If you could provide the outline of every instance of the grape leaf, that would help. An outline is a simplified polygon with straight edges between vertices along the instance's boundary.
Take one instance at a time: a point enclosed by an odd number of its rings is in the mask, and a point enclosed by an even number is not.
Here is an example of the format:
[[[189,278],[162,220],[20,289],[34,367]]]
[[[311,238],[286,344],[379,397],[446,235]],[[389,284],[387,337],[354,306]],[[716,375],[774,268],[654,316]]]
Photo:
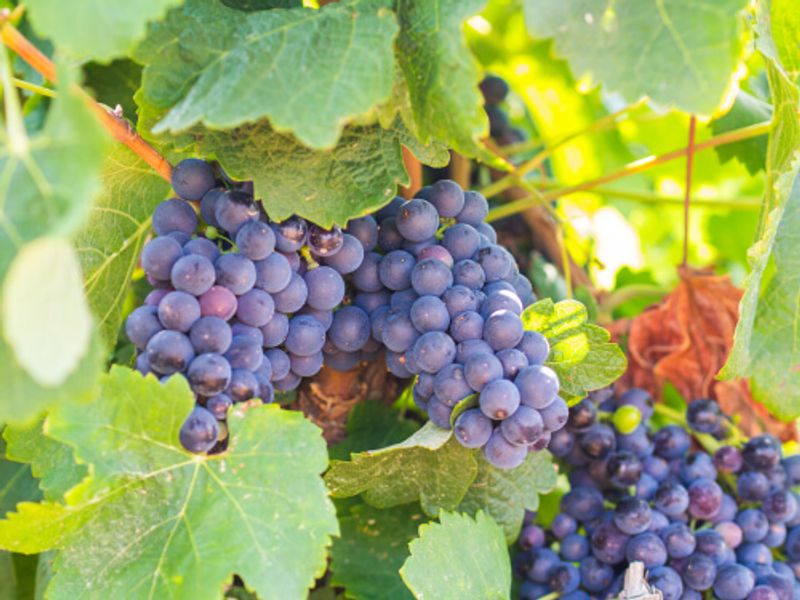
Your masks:
[[[136,105],[134,101],[134,95],[140,86],[141,81],[142,67],[130,59],[117,59],[106,65],[95,63],[85,64],[83,68],[85,78],[84,86],[91,90],[96,100],[112,108],[118,105],[122,107],[124,116],[131,121],[136,122]]]
[[[348,417],[346,438],[331,448],[329,454],[331,459],[346,460],[354,453],[376,448],[380,448],[401,442],[417,431],[420,426],[414,421],[404,419],[402,412],[376,401],[368,401],[357,403]]]
[[[525,309],[521,317],[526,329],[541,332],[550,342],[550,354],[546,363],[558,374],[561,386],[561,395],[567,397],[582,397],[589,391],[610,385],[624,373],[626,366],[625,356],[617,344],[609,342],[610,334],[606,329],[587,322],[587,311],[584,305],[574,300],[565,300],[554,304],[549,298],[539,301]]]
[[[796,308],[800,302],[800,282],[796,275],[800,266],[797,249],[800,245],[800,159],[796,150],[800,145],[800,117],[797,110],[800,92],[777,64],[766,58],[774,111],[769,137],[766,168],[767,180],[760,237],[748,253],[751,270],[744,283],[744,294],[740,303],[740,316],[735,331],[733,348],[720,374],[721,378],[749,377],[754,398],[763,404],[777,417],[787,420],[800,416],[800,373],[797,368],[800,358],[800,349],[795,342],[798,319]]]
[[[416,598],[435,598],[439,600],[459,600],[470,599],[490,600],[510,598],[511,578],[511,567],[503,530],[486,513],[478,512],[474,518],[462,514],[442,512],[440,516],[440,523],[423,524],[420,528],[419,537],[410,544],[410,555],[400,571],[402,577]]]
[[[85,292],[106,346],[112,349],[115,345],[122,317],[122,306],[143,244],[150,230],[151,216],[155,207],[169,192],[170,186],[130,150],[118,144],[106,158],[101,174],[102,191],[96,200],[86,226],[78,235],[75,241],[85,278]]]
[[[49,500],[61,500],[67,491],[79,483],[87,473],[87,466],[77,464],[70,447],[45,435],[43,431],[44,422],[40,421],[26,427],[18,426],[8,426],[2,434],[7,443],[6,456],[11,460],[29,465],[33,474],[38,480],[38,486],[44,493],[44,497]]]
[[[602,84],[608,92],[619,92],[629,103],[647,95],[657,103],[704,115],[712,115],[724,101],[736,80],[735,74],[744,48],[740,13],[748,4],[747,0],[660,0],[643,2],[639,0],[619,0],[612,5],[606,0],[524,0],[527,27],[536,38],[554,38],[556,53],[568,60],[576,77],[591,76],[595,83]]]
[[[437,139],[467,156],[486,155],[478,140],[488,135],[488,122],[483,106],[483,99],[478,88],[481,77],[477,64],[466,44],[462,30],[463,21],[481,10],[487,0],[441,0],[435,3],[424,0],[398,0],[396,9],[401,31],[397,39],[398,59],[403,72],[417,133],[423,144]]]
[[[0,187],[0,280],[4,279],[11,263],[28,242],[51,234],[68,235],[81,226],[99,186],[98,173],[108,139],[94,116],[88,111],[85,101],[74,90],[69,71],[62,69],[59,74],[58,98],[53,101],[42,129],[29,136],[15,116],[15,95],[6,94],[8,134],[4,139],[0,168],[6,174]],[[99,346],[93,341],[84,357],[63,383],[54,388],[40,385],[17,361],[3,331],[0,337],[0,378],[6,387],[0,406],[0,421],[16,423],[29,422],[50,403],[65,395],[86,393],[92,388],[99,364]],[[7,65],[7,57],[4,50],[0,55],[3,66]],[[3,314],[18,309],[4,306]]]
[[[428,423],[404,442],[379,449],[352,454],[350,461],[333,461],[325,479],[333,497],[348,497],[361,494],[368,503],[379,508],[385,508],[419,500],[424,511],[434,517],[440,509],[451,510],[458,505],[477,474],[477,465],[472,452],[462,446],[452,437],[451,432]]]
[[[181,8],[171,11],[163,23],[152,25],[146,38],[137,50],[135,59],[145,65],[142,94],[145,103],[166,114],[154,129],[155,133],[183,131],[198,123],[214,128],[231,128],[267,117],[276,130],[290,132],[303,144],[316,148],[333,148],[344,124],[389,98],[394,74],[393,42],[397,31],[397,23],[385,0],[354,0],[330,4],[320,9],[300,8],[246,13],[229,8],[218,2],[187,0]]]
[[[539,495],[549,493],[556,484],[556,471],[552,457],[547,451],[529,453],[524,463],[515,469],[506,470],[495,468],[483,457],[482,453],[476,453],[478,460],[478,476],[470,487],[457,510],[473,515],[482,510],[492,517],[496,523],[503,527],[507,541],[511,543],[518,537],[526,510],[537,510],[539,502]]]
[[[0,516],[14,510],[17,504],[24,501],[37,501],[42,497],[37,481],[33,476],[29,465],[14,462],[6,457],[6,442],[0,437]]]
[[[255,11],[276,8],[293,8],[302,6],[302,0],[220,0],[228,7],[244,11]]]
[[[771,36],[776,48],[779,59],[784,69],[791,78],[795,80],[800,72],[800,13],[794,0],[770,0],[769,4],[771,27]]]
[[[264,206],[271,218],[280,221],[296,213],[326,227],[335,223],[343,225],[350,219],[372,212],[394,197],[397,184],[407,184],[408,180],[402,157],[400,129],[386,130],[376,125],[363,127],[357,126],[347,127],[334,150],[322,151],[306,148],[290,136],[273,131],[265,121],[256,124],[229,131],[207,131],[198,138],[197,146],[202,155],[216,157],[228,173],[238,179],[253,180],[257,196],[263,198]]]
[[[127,0],[123,2],[109,2],[105,0],[82,0],[78,2],[64,2],[60,0],[28,0],[26,4],[28,14],[35,30],[42,36],[50,38],[60,50],[64,50],[81,59],[89,58],[103,62],[128,53],[136,42],[144,36],[147,23],[161,18],[171,6],[178,4],[182,0]]]
[[[178,429],[194,403],[186,380],[177,376],[164,383],[117,366],[101,379],[101,399],[92,406],[69,400],[58,405],[48,419],[48,434],[74,448],[77,460],[92,464],[92,474],[66,495],[66,505],[52,502],[24,503],[0,525],[0,547],[34,553],[51,548],[59,549],[47,595],[54,599],[81,597],[97,598],[124,597],[216,598],[235,572],[263,599],[305,598],[307,589],[325,569],[325,548],[338,530],[332,505],[319,474],[327,465],[325,446],[318,429],[298,414],[274,406],[238,407],[229,417],[231,449],[215,456],[192,456],[178,446]]]
[[[772,113],[772,106],[740,89],[735,101],[730,110],[725,115],[711,122],[711,130],[717,135],[730,131],[770,120]],[[751,174],[755,174],[760,170],[764,169],[767,151],[767,136],[765,135],[729,144],[721,145],[714,148],[723,163],[735,158],[743,163]]]
[[[418,505],[414,503],[382,510],[363,504],[354,507],[349,515],[340,518],[341,537],[334,542],[331,552],[331,585],[345,588],[348,597],[358,600],[403,599],[413,598],[399,576],[399,569],[409,554],[408,545],[416,536],[419,524],[428,520]]]
[[[87,352],[93,328],[92,320],[83,291],[81,271],[75,251],[66,239],[59,237],[41,237],[22,247],[7,271],[2,293],[2,325],[6,339],[13,350],[16,360],[36,382],[46,387],[57,387],[75,370]]]

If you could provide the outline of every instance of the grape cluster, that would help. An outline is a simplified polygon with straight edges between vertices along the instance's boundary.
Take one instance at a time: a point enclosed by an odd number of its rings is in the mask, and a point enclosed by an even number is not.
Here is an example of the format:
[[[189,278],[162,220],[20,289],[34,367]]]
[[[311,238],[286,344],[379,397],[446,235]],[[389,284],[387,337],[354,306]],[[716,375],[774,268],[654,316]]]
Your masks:
[[[352,274],[353,304],[368,311],[372,338],[386,348],[386,362],[389,370],[402,379],[417,376],[413,389],[414,400],[436,425],[450,429],[454,407],[466,399],[471,407],[459,413],[453,424],[456,439],[468,448],[482,448],[487,459],[498,468],[518,467],[530,450],[546,447],[550,434],[566,423],[567,405],[557,395],[560,384],[554,372],[543,364],[550,350],[547,341],[541,334],[525,330],[520,316],[524,308],[535,300],[529,281],[521,275],[511,254],[497,243],[496,232],[485,221],[489,208],[485,198],[477,192],[463,191],[454,181],[442,180],[419,191],[416,198],[406,202],[398,198],[376,214],[376,219],[353,231],[369,249],[362,265]]]
[[[226,436],[225,419],[230,405],[257,397],[270,403],[275,390],[290,391],[325,366],[348,371],[363,360],[377,358],[384,349],[387,368],[399,378],[416,377],[413,398],[435,424],[450,429],[453,410],[459,404],[454,436],[468,448],[482,448],[489,462],[504,469],[519,465],[530,450],[542,449],[567,420],[567,405],[558,397],[559,381],[554,372],[543,364],[550,350],[545,337],[522,327],[521,311],[536,299],[529,281],[520,274],[512,254],[498,244],[495,230],[485,222],[489,204],[480,193],[462,190],[454,181],[443,180],[424,188],[411,201],[396,198],[375,214],[351,220],[344,231],[337,227],[324,229],[297,217],[273,223],[244,188],[225,186],[206,162],[189,158],[175,167],[172,184],[177,196],[158,205],[152,218],[155,235],[142,249],[141,264],[153,290],[128,318],[125,331],[138,350],[136,369],[164,378],[180,373],[188,380],[198,404],[181,430],[181,442],[192,452],[207,452]]]
[[[508,116],[501,106],[509,93],[509,85],[505,80],[495,75],[489,74],[481,81],[480,87],[484,100],[484,109],[488,117],[490,128],[490,135],[498,145],[504,146],[520,142],[525,139],[525,133],[520,129],[513,127]]]
[[[646,423],[654,409],[648,393],[634,388],[617,397],[608,389],[594,394],[570,408],[567,426],[552,436],[550,451],[567,465],[571,490],[561,498],[560,511],[546,531],[531,522],[523,528],[519,542],[523,551],[516,557],[515,570],[523,579],[519,597],[528,600],[556,592],[564,599],[616,598],[623,586],[623,571],[632,560],[644,562],[649,583],[660,590],[665,600],[716,598],[720,600],[789,600],[800,598],[800,496],[791,489],[800,483],[800,456],[783,457],[780,442],[771,435],[759,435],[742,444],[720,444],[713,454],[696,448],[692,434],[712,434],[704,439],[723,438],[732,426],[713,400],[695,400],[687,410],[686,425],[670,424],[653,431]]]
[[[346,295],[343,275],[357,270],[364,258],[364,248],[358,239],[336,227],[326,230],[295,217],[279,224],[270,221],[246,191],[224,187],[205,161],[188,158],[175,167],[171,184],[178,197],[161,202],[154,211],[152,222],[156,236],[146,243],[141,254],[141,264],[152,289],[143,305],[129,314],[125,331],[138,350],[135,367],[144,374],[152,372],[163,379],[180,372],[186,378],[199,401],[180,431],[180,440],[187,450],[205,453],[226,437],[225,419],[231,404],[256,398],[271,402],[275,389],[285,391],[297,388],[302,378],[318,373],[326,357],[346,350],[349,354],[365,348],[369,329],[354,336],[352,331],[368,320],[366,313],[355,306],[335,311]],[[202,230],[200,220],[191,202],[199,203]]]

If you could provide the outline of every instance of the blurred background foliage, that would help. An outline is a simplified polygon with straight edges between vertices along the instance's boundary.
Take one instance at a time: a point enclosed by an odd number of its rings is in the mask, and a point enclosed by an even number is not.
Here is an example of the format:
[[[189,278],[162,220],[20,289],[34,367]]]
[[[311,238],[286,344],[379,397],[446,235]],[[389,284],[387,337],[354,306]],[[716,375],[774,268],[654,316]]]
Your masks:
[[[466,35],[473,53],[486,71],[503,77],[512,88],[504,106],[513,123],[531,143],[517,144],[521,151],[514,158],[530,158],[537,151],[575,133],[583,132],[555,149],[542,169],[529,173],[528,178],[545,189],[552,184],[569,185],[587,181],[616,170],[632,162],[687,146],[690,115],[675,109],[666,110],[648,101],[628,107],[617,95],[608,94],[588,81],[576,79],[567,62],[556,55],[552,40],[534,40],[526,29],[521,3],[515,0],[491,0],[482,12],[466,22]],[[683,200],[686,160],[681,157],[590,191],[561,197],[555,207],[565,221],[566,246],[578,263],[587,265],[596,287],[610,291],[647,283],[666,292],[678,280],[675,267],[681,262],[683,238]],[[740,285],[747,272],[747,250],[756,238],[763,185],[763,160],[750,160],[747,166],[734,156],[743,154],[731,146],[700,151],[694,157],[688,262],[694,266],[712,266]],[[697,144],[725,131],[770,119],[763,63],[748,39],[746,70],[741,75],[739,96],[730,96],[718,119],[698,120],[695,140]],[[614,317],[635,314],[655,297],[650,293],[615,307]],[[745,156],[757,156],[766,152],[766,136],[743,142]]]

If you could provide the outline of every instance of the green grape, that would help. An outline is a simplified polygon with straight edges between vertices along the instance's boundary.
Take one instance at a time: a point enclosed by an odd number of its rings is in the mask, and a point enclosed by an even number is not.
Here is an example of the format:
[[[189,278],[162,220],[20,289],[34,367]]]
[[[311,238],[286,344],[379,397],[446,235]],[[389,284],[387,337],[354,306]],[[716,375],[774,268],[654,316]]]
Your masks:
[[[625,435],[632,433],[639,425],[642,417],[641,413],[637,407],[630,405],[625,405],[618,408],[613,414],[612,421],[618,432]]]

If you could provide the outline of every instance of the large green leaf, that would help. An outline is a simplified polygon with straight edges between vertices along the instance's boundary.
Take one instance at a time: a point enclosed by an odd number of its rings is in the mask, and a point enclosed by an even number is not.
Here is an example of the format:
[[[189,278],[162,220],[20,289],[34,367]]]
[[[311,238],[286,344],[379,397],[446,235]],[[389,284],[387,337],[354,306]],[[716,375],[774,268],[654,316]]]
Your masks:
[[[77,367],[88,350],[93,330],[92,318],[83,293],[83,282],[78,258],[69,241],[62,237],[39,237],[22,247],[8,269],[2,291],[2,327],[6,340],[13,350],[17,361],[37,383],[51,388],[61,385]]]
[[[532,511],[538,508],[540,494],[545,494],[551,491],[556,483],[556,472],[552,457],[547,451],[530,453],[524,463],[517,468],[509,470],[495,468],[480,454],[478,458],[478,475],[459,506],[458,510],[474,515],[480,510],[484,511],[503,527],[507,541],[511,543],[518,537],[523,521],[526,509]]]
[[[800,72],[800,12],[794,0],[770,0],[771,35],[775,45],[781,63],[788,74],[795,80]]]
[[[477,64],[466,46],[462,29],[464,20],[480,11],[487,0],[440,0],[436,2],[425,0],[397,0],[397,12],[401,30],[397,40],[398,56],[416,126],[415,130],[423,143],[438,140],[471,157],[484,153],[478,141],[488,134],[488,122],[482,106],[483,100],[478,88],[481,77]]]
[[[11,461],[6,458],[6,442],[0,438],[0,516],[4,516],[7,512],[13,511],[18,503],[26,501],[37,501],[42,497],[37,481],[33,476],[29,465]]]
[[[749,253],[751,271],[744,283],[744,293],[740,305],[740,318],[735,332],[733,348],[726,364],[720,374],[723,378],[750,377],[753,395],[780,418],[788,419],[800,416],[800,374],[796,367],[800,359],[800,349],[795,341],[798,322],[796,308],[800,299],[800,282],[796,275],[800,266],[798,251],[800,247],[800,184],[797,150],[800,146],[800,116],[798,112],[800,92],[777,64],[767,58],[767,65],[774,108],[767,155],[767,185],[760,237]]]
[[[43,431],[44,421],[24,427],[18,426],[8,426],[3,433],[7,445],[6,454],[9,459],[21,463],[26,463],[25,467],[30,469],[38,481],[38,485],[47,500],[61,500],[67,491],[79,483],[87,473],[87,466],[76,464],[71,447],[45,435]]]
[[[433,516],[437,515],[440,509],[451,510],[457,507],[477,473],[477,465],[472,451],[463,447],[452,437],[451,432],[429,423],[402,443],[379,449],[352,454],[350,461],[332,461],[330,469],[324,478],[334,497],[348,497],[361,494],[367,502],[380,509],[419,500],[424,511]]]
[[[290,132],[305,145],[317,148],[330,148],[335,145],[344,124],[352,118],[366,113],[390,96],[394,72],[393,44],[397,29],[397,23],[385,0],[355,0],[330,4],[320,9],[301,8],[246,13],[207,0],[187,0],[183,7],[173,10],[162,23],[152,25],[146,38],[136,52],[136,59],[145,65],[142,96],[149,109],[165,114],[155,128],[155,132],[182,131],[200,123],[213,128],[231,128],[266,117],[276,130]]]
[[[235,572],[263,599],[301,598],[325,568],[325,549],[338,529],[332,505],[319,474],[327,465],[325,445],[318,429],[298,414],[274,406],[240,407],[229,416],[231,449],[215,456],[193,456],[178,446],[178,429],[194,403],[186,380],[176,377],[164,384],[124,368],[116,367],[102,379],[101,399],[93,405],[64,401],[48,418],[48,434],[74,448],[77,460],[92,464],[92,474],[66,495],[66,503],[23,503],[6,521],[0,522],[0,547],[28,552],[59,548],[48,598],[216,598]]]
[[[26,4],[33,26],[39,34],[52,40],[58,49],[64,50],[81,59],[92,59],[104,62],[127,53],[131,50],[135,42],[144,36],[147,23],[161,18],[168,9],[183,0],[126,0],[122,2],[110,2],[106,0],[81,0],[77,2],[64,2],[60,0],[28,0]]]
[[[331,552],[331,585],[345,588],[348,597],[358,600],[408,599],[412,597],[399,575],[399,570],[409,554],[408,545],[416,536],[419,525],[428,520],[418,505],[414,503],[382,510],[364,504],[354,507],[349,516],[340,517],[341,537],[334,542]]]
[[[711,130],[717,135],[730,131],[770,120],[772,113],[772,106],[740,89],[735,101],[729,112],[711,123]],[[723,162],[736,158],[744,164],[750,173],[754,174],[765,168],[768,136],[764,135],[731,144],[722,145],[714,148]]]
[[[424,524],[420,528],[420,537],[410,544],[411,555],[401,569],[401,576],[417,599],[435,598],[439,600],[496,600],[510,598],[511,576],[511,566],[502,528],[483,512],[478,512],[474,519],[466,515],[442,512],[439,523]]]
[[[556,303],[549,299],[544,299],[526,308],[522,316],[526,329],[541,332],[550,342],[550,354],[546,363],[558,374],[561,386],[561,395],[567,397],[582,397],[589,391],[610,385],[624,373],[626,366],[625,356],[618,345],[610,342],[610,334],[606,329],[587,322],[588,316],[586,306],[574,300],[566,300]]]
[[[263,199],[264,205],[271,218],[278,220],[297,214],[323,226],[329,226],[335,223],[342,225],[349,219],[372,212],[394,197],[397,184],[408,184],[408,179],[403,162],[401,145],[404,141],[402,128],[387,130],[377,126],[352,126],[345,129],[336,147],[329,151],[314,150],[300,144],[291,136],[274,132],[265,121],[228,131],[206,131],[198,137],[197,148],[203,156],[217,158],[230,175],[239,179],[254,180],[257,196]]]
[[[740,13],[748,4],[747,0],[623,0],[611,3],[606,0],[524,0],[528,28],[535,37],[554,38],[557,54],[566,57],[577,77],[589,76],[597,83],[603,84],[609,92],[619,92],[629,103],[647,95],[657,103],[704,115],[713,114],[730,92],[743,51],[743,19]]]
[[[402,412],[376,401],[369,401],[356,404],[348,417],[347,426],[347,437],[342,441],[331,448],[329,452],[331,459],[342,460],[348,460],[351,454],[377,448],[381,448],[403,441],[419,429],[419,425],[414,421],[403,418]]]
[[[119,145],[107,156],[101,173],[102,191],[95,203],[86,226],[75,239],[85,278],[85,290],[90,306],[96,317],[106,347],[114,348],[122,317],[122,305],[143,244],[150,228],[151,216],[156,205],[165,198],[170,188],[168,184],[125,146]]]
[[[88,213],[93,198],[99,187],[98,172],[107,145],[107,137],[81,96],[75,92],[69,72],[61,69],[59,93],[49,111],[43,128],[30,136],[16,113],[15,94],[5,94],[7,120],[0,169],[5,174],[0,185],[0,281],[4,280],[11,263],[20,255],[23,262],[41,256],[41,252],[27,252],[26,245],[41,237],[60,237],[71,233],[81,226]],[[0,375],[5,391],[0,402],[0,421],[18,423],[30,421],[51,402],[68,393],[85,393],[91,389],[96,374],[98,354],[88,335],[67,341],[53,375],[47,372],[49,365],[35,358],[52,349],[61,350],[52,338],[44,342],[52,348],[39,348],[28,344],[38,337],[38,325],[27,338],[24,332],[13,331],[10,341],[7,330],[0,337]],[[57,310],[64,321],[81,310],[80,302],[59,306],[60,292],[47,292],[49,284],[64,275],[52,271],[56,266],[51,264],[51,269],[40,282],[36,296],[22,305],[2,306],[3,319],[8,325],[10,316],[22,314],[35,303],[42,305],[41,324],[48,323]],[[19,288],[4,291],[5,302],[16,297],[19,290],[30,282],[31,270],[20,261],[19,277],[14,280]],[[0,65],[6,74],[7,58],[4,49],[0,54]],[[54,333],[61,340],[62,332],[71,325],[63,322]],[[69,250],[65,250],[66,255],[58,259],[68,260]],[[76,298],[74,288],[66,294]],[[86,332],[86,321],[79,331]]]

